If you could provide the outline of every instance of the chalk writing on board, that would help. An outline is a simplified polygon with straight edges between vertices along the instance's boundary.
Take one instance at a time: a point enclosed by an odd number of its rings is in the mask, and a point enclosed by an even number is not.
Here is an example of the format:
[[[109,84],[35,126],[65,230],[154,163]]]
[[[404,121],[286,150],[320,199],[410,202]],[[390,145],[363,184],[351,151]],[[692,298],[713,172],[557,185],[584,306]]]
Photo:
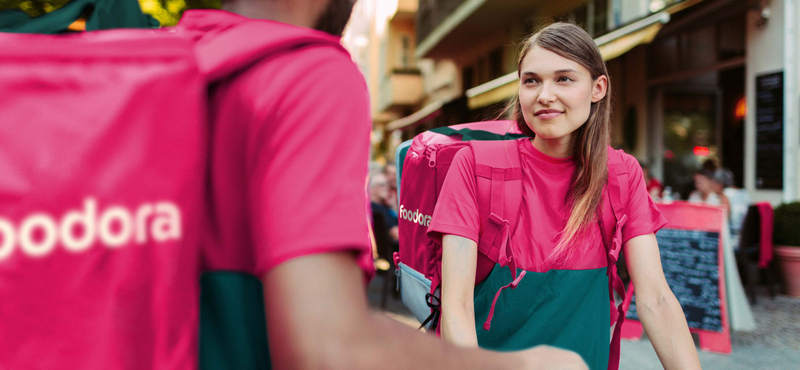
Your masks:
[[[719,281],[719,233],[693,230],[663,229],[656,234],[661,256],[661,260],[666,280],[682,307],[689,327],[698,329],[718,332],[722,332]],[[631,319],[639,320],[636,312],[635,293],[627,315]]]
[[[756,92],[756,112],[755,116],[756,140],[755,154],[756,158],[756,187],[760,189],[781,189],[783,185],[783,152],[784,122],[784,95],[783,72],[756,76],[755,86]]]

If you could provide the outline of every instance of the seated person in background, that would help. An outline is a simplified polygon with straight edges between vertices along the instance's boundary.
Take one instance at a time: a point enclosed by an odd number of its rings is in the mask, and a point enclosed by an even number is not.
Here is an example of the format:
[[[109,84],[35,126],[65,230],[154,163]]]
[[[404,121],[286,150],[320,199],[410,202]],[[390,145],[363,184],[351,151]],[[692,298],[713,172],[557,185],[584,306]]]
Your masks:
[[[380,212],[382,214],[388,228],[388,232],[394,244],[397,244],[399,239],[398,224],[398,220],[396,215],[387,204],[390,193],[390,185],[387,177],[382,171],[377,171],[370,174],[369,189],[371,207],[373,214]]]
[[[722,205],[726,206],[731,237],[731,241],[734,249],[738,249],[738,238],[742,223],[747,212],[750,202],[750,198],[746,190],[733,187],[733,175],[730,170],[723,168],[718,168],[711,172],[706,170],[702,170],[695,175],[695,183],[697,190],[690,195],[689,202],[700,202],[717,205]]]
[[[643,171],[643,175],[645,179],[646,188],[648,193],[652,199],[657,200],[661,199],[661,194],[664,189],[663,184],[659,180],[652,176],[648,165],[640,163]]]
[[[387,205],[389,206],[393,213],[394,218],[397,219],[397,214],[399,210],[398,194],[397,190],[397,178],[396,165],[390,161],[384,168],[384,172],[388,180],[389,186],[389,190],[387,200]]]
[[[705,168],[694,174],[694,179],[696,190],[691,193],[688,199],[689,202],[713,204],[714,205],[724,205],[729,207],[727,198],[723,192],[724,187],[713,181],[716,170],[710,170]]]
[[[751,199],[748,192],[744,189],[735,187],[733,174],[729,169],[721,168],[714,172],[714,186],[723,186],[723,193],[729,202],[729,223],[733,248],[738,250],[739,236],[745,216],[751,203]]]

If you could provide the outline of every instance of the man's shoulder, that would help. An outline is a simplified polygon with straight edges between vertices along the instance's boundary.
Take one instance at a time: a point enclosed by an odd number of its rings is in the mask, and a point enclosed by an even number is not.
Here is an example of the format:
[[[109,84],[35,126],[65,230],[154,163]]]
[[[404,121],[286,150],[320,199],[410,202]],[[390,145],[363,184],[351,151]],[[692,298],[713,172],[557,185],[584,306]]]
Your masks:
[[[331,74],[327,79],[358,77],[359,71],[346,49],[341,45],[340,38],[320,31],[269,20],[252,19],[224,11],[214,10],[190,10],[185,14],[176,28],[176,32],[191,40],[195,46],[198,62],[202,71],[211,75],[210,79],[228,84],[245,80],[247,84],[262,84],[264,79],[271,85],[293,79],[320,71]],[[239,78],[246,75],[247,79]]]
[[[244,92],[249,91],[259,96],[272,91],[282,96],[296,90],[305,94],[317,89],[328,87],[341,88],[355,84],[361,88],[366,89],[366,83],[358,68],[353,62],[346,50],[335,45],[326,45],[311,45],[287,49],[266,57],[262,58],[241,73],[233,77],[229,82],[240,85]]]
[[[223,99],[236,102],[242,109],[253,112],[255,116],[262,117],[269,112],[283,112],[279,105],[295,106],[298,101],[313,101],[323,98],[320,94],[328,94],[323,97],[327,101],[335,101],[343,103],[361,101],[352,97],[364,95],[364,100],[368,102],[366,82],[363,76],[346,51],[336,45],[320,44],[286,49],[260,59],[241,72],[234,75],[218,84],[215,90],[224,92]],[[338,92],[330,95],[331,90]]]
[[[359,73],[357,67],[346,50],[339,45],[325,44],[313,44],[284,50],[273,55],[262,59],[257,62],[250,68],[276,68],[288,72],[296,74],[306,74],[315,73],[319,71],[344,73],[348,74]],[[328,78],[336,78],[336,75],[332,75]]]

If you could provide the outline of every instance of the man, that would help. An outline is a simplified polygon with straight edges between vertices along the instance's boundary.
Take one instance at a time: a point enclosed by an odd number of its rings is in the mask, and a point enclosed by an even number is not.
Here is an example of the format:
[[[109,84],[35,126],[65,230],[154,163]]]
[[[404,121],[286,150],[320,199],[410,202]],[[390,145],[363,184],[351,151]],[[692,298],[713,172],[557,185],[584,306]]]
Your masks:
[[[367,237],[367,200],[365,196],[370,123],[367,89],[363,78],[344,50],[330,47],[301,48],[267,58],[231,80],[223,82],[212,91],[211,189],[215,214],[207,262],[210,269],[244,269],[263,277],[268,332],[272,364],[279,369],[355,368],[586,368],[578,354],[541,346],[524,352],[500,354],[481,350],[456,348],[369,310],[364,291],[365,277],[372,273],[370,248]],[[224,0],[222,9],[251,18],[267,19],[295,26],[311,28],[341,36],[355,0]]]
[[[373,216],[377,212],[381,213],[386,224],[388,234],[391,238],[392,243],[397,244],[399,238],[398,225],[398,219],[389,206],[390,194],[390,184],[387,176],[382,172],[374,172],[370,175],[369,184],[369,192],[372,212]]]
[[[395,219],[397,219],[398,205],[397,176],[396,165],[392,162],[388,162],[385,168],[384,172],[388,179],[389,183],[389,195],[387,199],[387,203],[392,210]]]

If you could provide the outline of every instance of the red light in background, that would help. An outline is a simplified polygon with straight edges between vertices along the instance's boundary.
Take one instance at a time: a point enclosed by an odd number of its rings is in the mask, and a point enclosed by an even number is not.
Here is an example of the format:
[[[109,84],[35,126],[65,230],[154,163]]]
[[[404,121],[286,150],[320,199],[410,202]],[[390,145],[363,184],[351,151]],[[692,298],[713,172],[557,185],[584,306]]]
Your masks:
[[[668,159],[673,159],[674,157],[674,153],[670,150],[666,150],[664,156]]]
[[[698,146],[694,147],[693,153],[698,156],[708,156],[709,154],[709,148],[707,147]]]
[[[747,109],[746,98],[742,97],[738,102],[735,109],[735,118],[738,119],[743,119],[745,118],[747,113]]]

